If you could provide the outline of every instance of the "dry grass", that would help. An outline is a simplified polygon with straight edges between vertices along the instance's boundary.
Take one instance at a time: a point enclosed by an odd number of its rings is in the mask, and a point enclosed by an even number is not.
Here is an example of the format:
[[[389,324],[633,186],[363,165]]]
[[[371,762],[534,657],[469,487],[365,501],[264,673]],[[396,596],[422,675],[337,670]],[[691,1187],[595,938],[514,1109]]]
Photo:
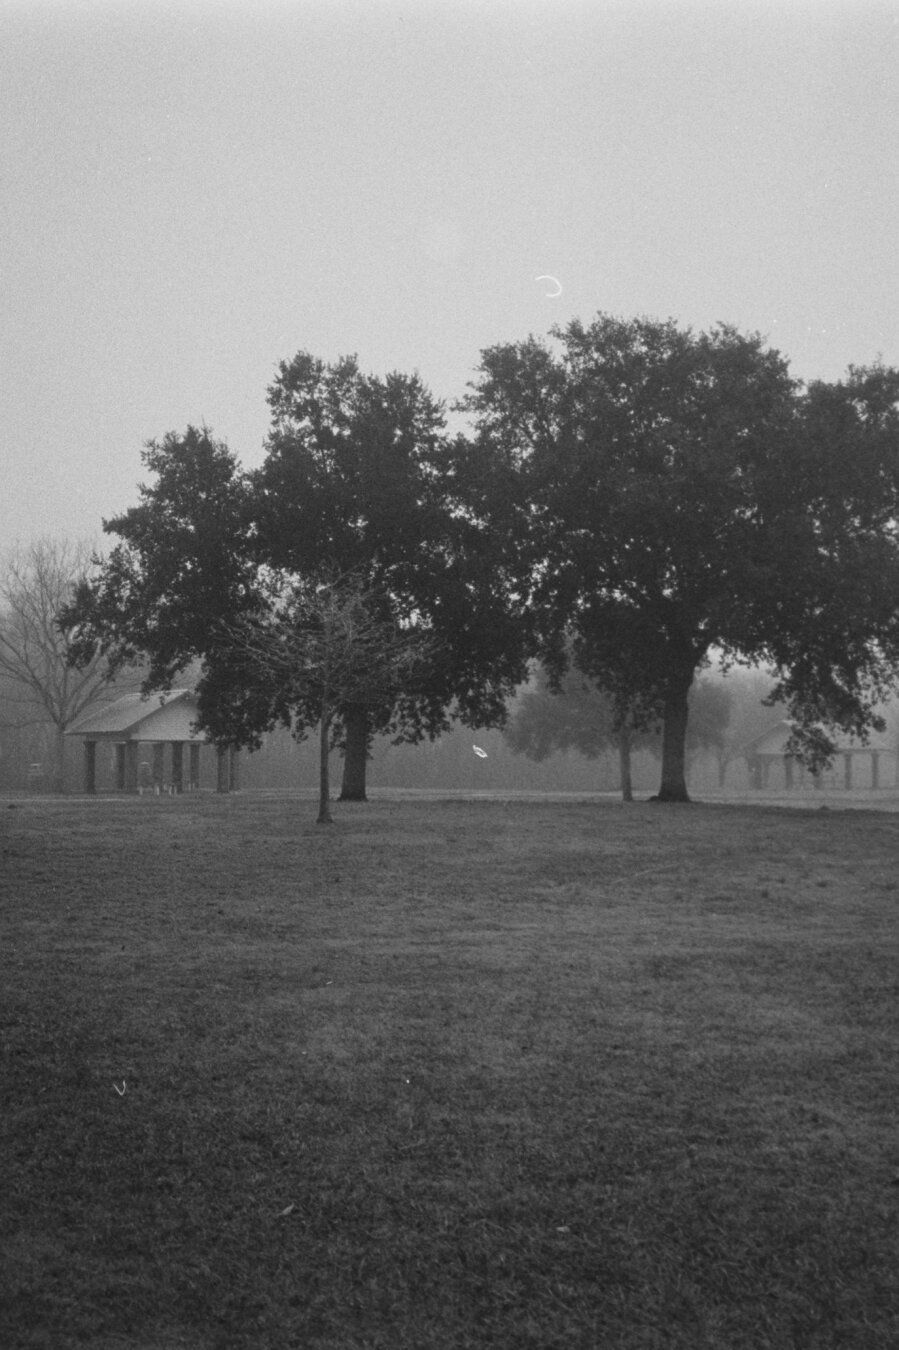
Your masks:
[[[459,1350],[463,1347],[875,1350],[899,1345],[899,1144],[896,1137],[898,817],[884,814],[542,802],[384,800],[339,811],[334,830],[315,828],[309,801],[204,796],[177,800],[36,801],[2,812],[3,1262],[2,1346],[146,1350],[263,1347],[315,1350]]]

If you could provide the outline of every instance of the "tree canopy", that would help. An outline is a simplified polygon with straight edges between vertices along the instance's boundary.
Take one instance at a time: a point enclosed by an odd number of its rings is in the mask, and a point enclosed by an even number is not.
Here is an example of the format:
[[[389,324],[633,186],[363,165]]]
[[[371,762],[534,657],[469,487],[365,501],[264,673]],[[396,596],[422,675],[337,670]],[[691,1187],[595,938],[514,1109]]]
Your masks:
[[[139,486],[140,504],[102,523],[105,532],[120,539],[92,576],[82,580],[62,617],[71,630],[74,656],[84,662],[102,647],[116,668],[142,658],[146,660],[145,689],[167,689],[190,664],[207,656],[219,625],[258,606],[258,562],[247,481],[234,455],[205,428],[188,427],[184,434],[168,433],[162,441],[149,441],[141,458],[156,481]]]
[[[450,709],[469,722],[494,723],[504,718],[506,698],[524,675],[523,619],[512,611],[508,589],[502,586],[498,542],[482,536],[456,504],[468,490],[445,432],[444,410],[415,375],[393,373],[383,378],[361,373],[355,357],[345,357],[330,365],[303,351],[282,364],[267,397],[273,415],[264,465],[249,478],[260,554],[274,567],[301,578],[326,565],[341,574],[354,573],[387,604],[395,619],[437,635],[441,657],[418,671],[415,682],[380,705],[345,705],[338,711],[346,750],[343,797],[364,797],[366,752],[373,731],[386,731],[409,741],[447,729]]]
[[[823,744],[813,729],[821,722],[859,731],[875,722],[874,705],[896,668],[899,561],[894,530],[897,450],[895,372],[855,371],[847,385],[799,387],[780,353],[724,324],[700,334],[667,322],[599,316],[588,327],[578,321],[552,330],[550,343],[531,339],[486,350],[465,405],[476,421],[471,456],[481,459],[487,515],[514,524],[519,549],[526,549],[540,654],[552,666],[563,668],[568,634],[577,666],[619,699],[663,708],[662,800],[686,800],[684,761],[689,689],[711,653],[770,662],[778,677],[777,694],[787,702],[808,748]],[[839,431],[828,421],[835,408],[840,414]]]
[[[364,798],[367,749],[376,730],[410,741],[441,732],[454,716],[478,725],[497,724],[526,667],[525,618],[502,579],[501,545],[460,505],[469,490],[454,445],[444,434],[443,410],[416,377],[394,374],[382,379],[361,373],[354,357],[330,365],[302,352],[281,367],[268,395],[273,417],[263,465],[248,473],[206,427],[148,443],[143,458],[154,479],[140,488],[140,504],[103,524],[119,540],[94,578],[81,586],[65,617],[77,630],[76,658],[86,662],[100,648],[118,665],[147,656],[146,689],[167,688],[194,660],[203,663],[199,685],[201,725],[223,739],[222,716],[214,710],[210,691],[233,687],[234,663],[228,645],[239,623],[268,615],[273,581],[301,588],[324,574],[354,577],[378,612],[372,619],[401,626],[431,657],[417,661],[414,675],[375,698],[353,699],[348,685],[329,725],[345,752],[343,797]],[[235,742],[248,743],[268,725],[271,706],[266,680],[245,667],[246,698],[228,700]],[[308,703],[297,699],[291,708],[297,735],[318,722]]]
[[[571,662],[639,726],[662,717],[661,800],[686,800],[685,760],[690,689],[710,660],[760,662],[773,672],[773,693],[794,720],[794,747],[813,764],[833,752],[833,728],[865,736],[899,670],[899,372],[880,365],[850,369],[845,381],[800,385],[779,352],[726,324],[698,333],[673,322],[599,315],[589,325],[575,319],[548,336],[487,348],[462,408],[471,415],[470,433],[447,436],[442,406],[415,375],[367,376],[352,356],[328,364],[303,351],[281,366],[267,395],[272,417],[263,465],[249,473],[205,427],[149,443],[143,458],[155,481],[142,487],[140,504],[103,525],[121,540],[64,614],[82,663],[104,650],[115,664],[146,658],[146,688],[165,688],[193,661],[202,661],[201,704],[218,737],[225,732],[206,692],[226,685],[234,666],[225,633],[268,616],[273,583],[301,590],[322,571],[353,576],[377,611],[370,617],[428,642],[432,657],[379,699],[341,697],[330,724],[345,749],[343,796],[364,798],[367,746],[377,730],[408,740],[439,734],[457,716],[470,725],[501,725],[507,700],[536,656],[557,681]],[[266,725],[272,707],[261,675],[231,707],[234,738],[246,740]],[[316,721],[307,702],[296,700],[292,714],[297,735]]]

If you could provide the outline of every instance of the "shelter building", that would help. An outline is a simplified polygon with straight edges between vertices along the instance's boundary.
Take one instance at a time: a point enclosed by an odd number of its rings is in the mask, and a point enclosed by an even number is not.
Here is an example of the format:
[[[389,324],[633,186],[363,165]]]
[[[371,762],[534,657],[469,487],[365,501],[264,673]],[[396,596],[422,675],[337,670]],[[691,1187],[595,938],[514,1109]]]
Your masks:
[[[836,738],[836,754],[833,767],[824,774],[812,774],[798,758],[788,753],[786,748],[793,728],[792,722],[784,718],[745,746],[742,753],[747,763],[751,787],[761,790],[769,788],[784,789],[806,786],[808,782],[817,787],[823,787],[826,778],[830,786],[844,790],[896,788],[899,771],[895,733],[872,733],[865,744],[851,737]]]
[[[129,693],[80,719],[65,734],[82,739],[84,746],[84,790],[91,795],[97,791],[97,746],[109,742],[114,748],[115,786],[120,792],[179,792],[199,789],[201,748],[205,743],[203,736],[195,730],[198,708],[196,696],[191,689],[173,689],[167,693],[145,696],[139,693]],[[218,751],[217,786],[220,792],[231,792],[236,784],[236,758],[234,750]],[[141,761],[141,746],[149,747],[151,759]],[[188,752],[185,772],[185,746]],[[166,774],[166,759],[170,768]]]

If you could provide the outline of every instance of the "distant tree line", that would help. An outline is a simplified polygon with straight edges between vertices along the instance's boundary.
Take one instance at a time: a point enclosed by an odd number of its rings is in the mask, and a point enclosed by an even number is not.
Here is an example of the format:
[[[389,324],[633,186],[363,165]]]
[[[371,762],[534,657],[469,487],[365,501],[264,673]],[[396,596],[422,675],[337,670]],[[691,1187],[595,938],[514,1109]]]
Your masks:
[[[486,349],[459,409],[469,416],[467,432],[449,434],[444,409],[415,375],[367,376],[350,356],[329,365],[304,351],[281,365],[267,396],[272,419],[261,468],[247,471],[208,429],[191,427],[148,444],[139,504],[103,524],[118,541],[61,612],[72,661],[83,671],[101,657],[113,673],[141,660],[146,689],[165,689],[196,661],[201,725],[216,744],[251,745],[279,724],[300,737],[322,724],[320,690],[307,667],[288,698],[269,661],[246,661],[246,634],[284,650],[289,630],[297,671],[305,649],[327,655],[326,618],[295,602],[337,577],[351,580],[354,603],[417,658],[396,666],[392,678],[364,679],[378,664],[370,644],[342,652],[345,680],[329,694],[327,734],[344,749],[343,797],[364,798],[366,759],[376,733],[411,742],[438,735],[453,723],[497,727],[535,659],[543,672],[537,698],[568,688],[568,717],[592,717],[597,746],[657,736],[661,753],[660,801],[685,801],[691,691],[709,663],[759,662],[774,673],[771,694],[794,720],[794,749],[814,766],[828,760],[837,730],[865,736],[894,683],[898,655],[899,371],[881,365],[850,369],[843,381],[799,384],[778,352],[727,325],[699,333],[672,323],[600,315],[588,326],[576,320],[548,335]],[[578,680],[592,692],[590,710],[570,700]],[[516,735],[529,736],[523,714]]]
[[[564,675],[556,683],[544,667],[538,667],[532,686],[522,691],[504,734],[513,750],[541,763],[556,752],[574,750],[592,760],[611,750],[617,755],[623,800],[633,801],[632,756],[636,751],[647,750],[657,756],[661,754],[662,725],[658,715],[636,713],[630,705],[617,700],[569,663]],[[733,699],[729,688],[703,677],[694,682],[690,692],[685,753],[701,749],[724,752]]]

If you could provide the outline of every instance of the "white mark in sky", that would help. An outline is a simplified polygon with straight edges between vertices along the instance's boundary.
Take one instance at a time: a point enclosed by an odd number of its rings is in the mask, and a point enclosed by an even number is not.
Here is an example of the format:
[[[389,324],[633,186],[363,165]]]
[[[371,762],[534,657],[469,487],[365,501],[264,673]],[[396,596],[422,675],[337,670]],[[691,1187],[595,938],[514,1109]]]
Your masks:
[[[478,757],[483,758],[488,758],[487,752],[478,746],[474,744],[472,747],[474,752]]]
[[[546,291],[546,298],[556,298],[561,295],[562,291],[561,284],[556,277],[546,274],[542,274],[534,279],[539,282],[545,280],[552,283],[557,289],[554,291]]]

